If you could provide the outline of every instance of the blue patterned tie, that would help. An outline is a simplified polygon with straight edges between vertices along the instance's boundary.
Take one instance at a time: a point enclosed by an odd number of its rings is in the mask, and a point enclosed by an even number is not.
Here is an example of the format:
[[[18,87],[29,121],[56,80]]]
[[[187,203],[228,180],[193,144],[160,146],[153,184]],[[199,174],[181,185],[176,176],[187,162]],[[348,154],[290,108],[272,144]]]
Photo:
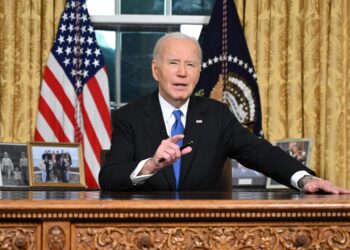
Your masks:
[[[174,110],[173,113],[175,117],[175,122],[172,127],[171,132],[171,137],[179,134],[183,134],[184,133],[184,129],[183,125],[181,121],[181,117],[182,113],[181,110]],[[175,162],[173,164],[173,168],[175,176],[176,182],[176,190],[178,190],[180,177],[181,158],[180,158]],[[181,141],[180,139],[177,143],[178,146],[181,147],[183,143],[182,139]]]

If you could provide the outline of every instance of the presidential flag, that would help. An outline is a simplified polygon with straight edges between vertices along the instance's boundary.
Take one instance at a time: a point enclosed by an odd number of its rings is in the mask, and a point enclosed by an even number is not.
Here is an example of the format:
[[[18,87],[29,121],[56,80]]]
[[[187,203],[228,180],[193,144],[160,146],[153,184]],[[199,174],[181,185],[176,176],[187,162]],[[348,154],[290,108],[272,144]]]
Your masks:
[[[202,69],[199,81],[196,87],[196,95],[203,96],[207,96],[224,102],[228,104],[231,110],[239,121],[252,132],[259,136],[263,136],[261,120],[261,110],[259,92],[257,82],[257,77],[255,72],[235,5],[233,0],[216,0],[209,23],[206,30],[202,32],[199,39],[203,52],[203,56]]]
[[[109,149],[111,142],[111,123],[109,107],[109,90],[106,69],[100,48],[97,44],[93,27],[90,20],[85,0],[68,0],[60,20],[56,37],[45,68],[42,81],[35,134],[35,141],[56,142],[75,142],[83,144],[83,151],[86,183],[88,187],[98,188],[98,175],[100,168],[100,153],[102,149]]]

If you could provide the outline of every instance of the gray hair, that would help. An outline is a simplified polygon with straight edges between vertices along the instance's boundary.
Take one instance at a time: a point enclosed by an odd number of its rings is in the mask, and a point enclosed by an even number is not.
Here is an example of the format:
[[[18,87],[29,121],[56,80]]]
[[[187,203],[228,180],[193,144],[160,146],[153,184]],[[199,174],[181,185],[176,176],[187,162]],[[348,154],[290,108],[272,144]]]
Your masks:
[[[193,37],[192,37],[180,32],[174,32],[172,33],[168,33],[162,37],[156,42],[153,52],[153,59],[158,60],[164,43],[167,39],[171,39],[171,38],[187,40],[193,41],[197,48],[198,52],[199,60],[201,64],[202,60],[202,51],[199,42]]]

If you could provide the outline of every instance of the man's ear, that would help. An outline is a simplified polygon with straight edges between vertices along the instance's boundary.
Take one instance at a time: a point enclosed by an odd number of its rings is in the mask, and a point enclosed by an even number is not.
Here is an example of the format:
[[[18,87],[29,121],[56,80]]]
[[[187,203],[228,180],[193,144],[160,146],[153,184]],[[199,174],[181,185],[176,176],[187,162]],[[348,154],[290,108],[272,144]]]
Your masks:
[[[153,58],[152,63],[152,73],[153,77],[157,82],[159,78],[158,77],[158,65],[157,63]]]

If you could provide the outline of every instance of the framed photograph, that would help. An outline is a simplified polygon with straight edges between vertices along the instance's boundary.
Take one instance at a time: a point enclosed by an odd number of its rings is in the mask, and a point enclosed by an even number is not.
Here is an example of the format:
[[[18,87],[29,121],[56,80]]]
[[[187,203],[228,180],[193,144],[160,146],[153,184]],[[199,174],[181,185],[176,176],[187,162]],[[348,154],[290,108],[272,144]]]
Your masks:
[[[27,144],[4,143],[0,143],[0,188],[5,187],[18,187],[22,188],[25,187],[29,187],[28,169],[27,148]]]
[[[245,167],[235,160],[232,160],[232,183],[233,187],[265,187],[266,185],[266,176],[263,174]]]
[[[274,142],[274,146],[275,145],[281,148],[281,149],[292,157],[296,159],[301,163],[306,166],[309,166],[309,164],[311,153],[312,140],[309,138],[301,138],[299,139],[288,139],[278,140]],[[276,188],[289,188],[277,182],[270,178],[267,178],[266,187],[271,189]]]
[[[83,162],[82,149],[81,144],[71,143],[56,143],[34,142],[30,142],[28,145],[30,186],[60,187],[85,187],[85,178]]]

